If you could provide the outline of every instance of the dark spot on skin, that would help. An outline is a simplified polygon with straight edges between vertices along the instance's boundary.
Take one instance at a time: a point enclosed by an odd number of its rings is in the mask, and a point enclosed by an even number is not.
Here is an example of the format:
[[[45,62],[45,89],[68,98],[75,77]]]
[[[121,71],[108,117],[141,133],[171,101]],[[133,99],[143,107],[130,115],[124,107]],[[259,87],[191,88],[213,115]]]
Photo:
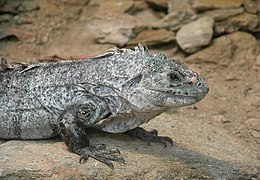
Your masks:
[[[59,130],[59,129],[58,125],[51,122],[49,122],[49,126],[53,132],[52,135],[52,136],[56,136],[58,134]],[[49,118],[48,117],[48,119],[49,119]]]
[[[21,131],[22,133],[21,128],[20,121],[21,117],[20,119],[19,116],[22,114],[18,113],[18,117],[17,116],[13,116],[13,121],[14,133],[14,137],[18,139],[21,137]]]

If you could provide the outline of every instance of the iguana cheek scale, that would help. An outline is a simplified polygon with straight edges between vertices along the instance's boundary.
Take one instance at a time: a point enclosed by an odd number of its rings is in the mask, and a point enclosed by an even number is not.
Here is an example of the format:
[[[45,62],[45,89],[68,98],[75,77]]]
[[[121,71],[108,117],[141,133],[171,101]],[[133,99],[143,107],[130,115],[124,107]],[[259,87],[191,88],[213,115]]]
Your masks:
[[[92,58],[86,59],[62,61],[53,63],[28,64],[21,64],[9,65],[5,59],[1,60],[0,69],[0,138],[7,139],[44,139],[59,135],[71,151],[80,155],[80,162],[90,157],[94,158],[113,168],[112,161],[125,162],[117,149],[109,149],[104,145],[90,145],[86,130],[86,128],[98,124],[102,130],[113,133],[121,133],[125,132],[129,135],[143,139],[149,142],[160,142],[166,146],[168,141],[172,145],[172,140],[168,137],[159,137],[156,131],[148,132],[138,126],[146,122],[171,108],[176,108],[196,103],[205,97],[208,92],[208,87],[204,79],[197,73],[189,69],[180,61],[168,58],[162,54],[149,52],[147,48],[140,44],[133,49],[113,49],[101,55]]]

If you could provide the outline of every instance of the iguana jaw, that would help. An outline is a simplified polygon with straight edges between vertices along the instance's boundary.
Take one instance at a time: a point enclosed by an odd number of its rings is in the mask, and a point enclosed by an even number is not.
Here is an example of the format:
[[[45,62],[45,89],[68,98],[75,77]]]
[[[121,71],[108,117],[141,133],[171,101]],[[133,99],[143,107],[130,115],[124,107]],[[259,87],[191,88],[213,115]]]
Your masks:
[[[197,79],[193,82],[189,81],[185,81],[173,87],[158,88],[154,87],[147,88],[143,88],[143,92],[144,96],[152,102],[155,106],[166,107],[180,107],[189,105],[194,104],[201,100],[205,97],[209,90],[208,86],[203,78],[199,78],[199,82]]]

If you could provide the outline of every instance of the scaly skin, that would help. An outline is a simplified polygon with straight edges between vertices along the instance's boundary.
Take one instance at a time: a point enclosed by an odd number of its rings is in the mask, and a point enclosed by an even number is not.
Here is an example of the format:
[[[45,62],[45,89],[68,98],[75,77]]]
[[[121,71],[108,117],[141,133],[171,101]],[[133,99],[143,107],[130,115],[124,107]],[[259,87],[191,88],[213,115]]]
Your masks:
[[[117,49],[111,50],[104,54],[93,58],[68,61],[62,61],[54,63],[44,63],[28,65],[20,64],[10,67],[3,58],[0,67],[0,138],[7,139],[42,139],[60,135],[70,150],[80,155],[80,161],[92,157],[104,163],[113,168],[111,161],[116,161],[123,162],[123,158],[117,153],[120,151],[113,149],[108,149],[104,146],[91,146],[84,128],[98,124],[103,131],[114,133],[119,133],[128,132],[133,135],[146,140],[160,142],[164,144],[168,142],[172,144],[172,140],[167,137],[161,137],[156,134],[142,130],[138,126],[146,122],[170,108],[176,108],[196,103],[205,97],[208,91],[208,87],[204,79],[197,73],[189,69],[182,62],[172,59],[170,59],[159,53],[151,53],[140,44],[134,50],[128,49]]]

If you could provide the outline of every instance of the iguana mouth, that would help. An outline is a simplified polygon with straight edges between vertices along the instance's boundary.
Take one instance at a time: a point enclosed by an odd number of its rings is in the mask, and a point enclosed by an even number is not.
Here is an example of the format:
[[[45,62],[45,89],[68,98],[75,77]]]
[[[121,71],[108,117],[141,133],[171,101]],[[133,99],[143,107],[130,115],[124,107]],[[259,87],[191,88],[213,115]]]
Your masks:
[[[151,90],[163,93],[165,93],[176,96],[183,97],[188,97],[199,98],[197,99],[202,98],[207,94],[208,90],[204,92],[194,92],[190,93],[186,91],[181,91],[170,89],[151,89]]]
[[[199,93],[200,92],[193,93],[183,92],[172,90],[166,90],[165,92],[172,95],[176,96],[185,97],[190,97],[198,99],[202,99],[200,98],[206,97],[204,96],[208,93],[206,92],[207,93],[203,92]]]

